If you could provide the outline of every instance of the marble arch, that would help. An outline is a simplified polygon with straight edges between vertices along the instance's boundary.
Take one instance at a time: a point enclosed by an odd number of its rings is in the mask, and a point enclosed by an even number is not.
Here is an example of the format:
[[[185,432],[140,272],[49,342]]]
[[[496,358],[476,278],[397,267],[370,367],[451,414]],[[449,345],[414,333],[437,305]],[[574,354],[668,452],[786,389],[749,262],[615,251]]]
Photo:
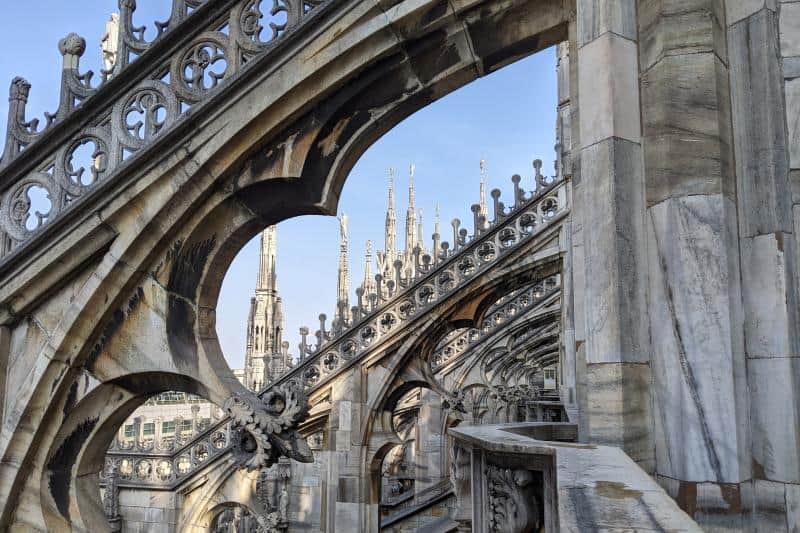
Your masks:
[[[99,392],[138,374],[183,375],[210,399],[230,406],[230,412],[261,414],[267,409],[236,382],[223,359],[214,333],[214,306],[220,279],[237,247],[265,225],[305,213],[333,213],[348,171],[367,146],[411,112],[517,58],[565,41],[560,120],[573,124],[560,156],[569,156],[571,218],[563,221],[565,302],[562,320],[566,398],[578,419],[579,440],[620,448],[617,458],[665,512],[657,516],[675,527],[697,527],[675,504],[703,525],[723,530],[786,529],[798,521],[800,473],[798,379],[798,200],[792,189],[800,174],[797,135],[800,12],[794,2],[686,2],[675,0],[600,2],[585,0],[342,0],[290,2],[292,26],[275,43],[245,43],[244,0],[173,1],[174,30],[151,44],[131,38],[134,0],[120,0],[122,54],[97,89],[79,69],[86,42],[73,33],[62,40],[64,93],[57,112],[42,125],[24,115],[31,84],[17,77],[10,88],[10,126],[0,167],[0,357],[3,421],[0,445],[0,529],[108,531],[95,506],[82,506],[79,473],[72,465],[102,429],[69,417]],[[205,88],[198,78],[172,76],[194,49],[211,46],[233,50],[224,81]],[[346,463],[328,491],[344,498],[326,510],[325,525],[374,529],[350,498],[360,492]],[[299,407],[281,431],[251,430],[250,439],[268,439],[283,453],[310,460],[310,451],[294,429],[304,414]],[[89,141],[95,145],[94,181],[84,184],[69,155]],[[127,129],[119,118],[156,102],[168,117]],[[346,398],[333,398],[329,423],[350,442]],[[53,203],[50,215],[33,212],[27,196],[33,186],[49,190]],[[69,481],[69,496],[60,502],[46,478],[55,464]],[[457,428],[461,443],[498,437]],[[592,511],[604,512],[600,493],[590,493]],[[560,448],[557,457],[601,452]],[[471,448],[472,457],[495,460],[485,449]],[[559,516],[563,527],[581,519],[568,513]],[[477,528],[485,518],[476,507],[473,519]],[[139,397],[140,384],[129,383],[130,395]],[[495,468],[493,482],[502,483],[502,471]]]

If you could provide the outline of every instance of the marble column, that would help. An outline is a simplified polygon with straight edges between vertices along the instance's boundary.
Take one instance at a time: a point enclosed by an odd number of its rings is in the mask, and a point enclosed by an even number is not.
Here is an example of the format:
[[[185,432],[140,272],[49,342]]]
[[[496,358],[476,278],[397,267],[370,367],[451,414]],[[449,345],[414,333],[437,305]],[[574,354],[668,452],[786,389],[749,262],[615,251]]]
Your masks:
[[[783,0],[777,6],[779,10],[779,38],[784,90],[789,162],[789,175],[792,192],[792,211],[795,254],[795,286],[800,294],[800,3]],[[794,481],[784,484],[788,526],[800,529],[800,486]],[[797,397],[800,392],[800,361],[796,347],[791,360],[792,374],[794,382],[794,428],[800,427],[800,401]]]
[[[561,289],[562,293],[562,324],[560,372],[560,396],[569,412],[574,412],[577,403],[576,390],[576,346],[575,333],[574,278],[573,215],[564,225],[560,243],[565,251]],[[571,152],[572,146],[571,123],[570,62],[570,42],[566,41],[557,45],[557,68],[558,100],[556,134],[557,168],[558,176],[568,180],[572,180],[572,161]],[[571,190],[570,188],[568,203],[572,205]],[[526,406],[526,419],[530,418],[527,413],[529,410]]]
[[[577,49],[578,127],[573,129],[573,146],[579,147],[579,177],[575,178],[576,209],[581,209],[582,256],[574,264],[583,263],[583,307],[586,348],[578,350],[578,366],[583,392],[580,396],[580,440],[620,446],[646,470],[652,470],[653,460],[649,388],[650,378],[647,309],[647,269],[644,222],[644,192],[638,80],[636,9],[633,0],[604,1],[578,0],[575,39]]]
[[[732,145],[730,68],[726,41],[724,3],[713,0],[658,0],[638,3],[643,136],[647,210],[650,330],[651,334],[656,478],[689,514],[705,528],[726,528],[741,518],[742,498],[739,482],[749,477],[748,442],[748,397],[744,353],[743,316],[738,237],[737,196]]]
[[[786,103],[792,100],[784,85],[783,64],[791,71],[791,59],[780,60],[782,44],[788,53],[800,53],[800,10],[797,5],[762,2],[726,4],[727,41],[730,74],[741,265],[747,385],[749,390],[749,411],[751,443],[749,482],[743,477],[742,493],[746,495],[745,507],[751,507],[752,524],[743,526],[778,531],[787,529],[789,523],[800,524],[800,414],[800,329],[798,325],[797,260],[797,239],[792,211],[792,189],[789,176],[790,156],[789,129],[796,127],[798,104],[794,103],[794,118]],[[779,6],[788,35],[782,39],[779,27]]]

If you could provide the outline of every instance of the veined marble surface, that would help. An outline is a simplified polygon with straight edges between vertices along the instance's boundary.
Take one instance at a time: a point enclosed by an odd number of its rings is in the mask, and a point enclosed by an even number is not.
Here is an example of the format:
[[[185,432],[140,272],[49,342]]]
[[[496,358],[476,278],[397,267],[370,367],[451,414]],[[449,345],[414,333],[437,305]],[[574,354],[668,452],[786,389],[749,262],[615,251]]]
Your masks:
[[[462,426],[448,430],[460,446],[492,453],[547,456],[554,460],[556,473],[558,522],[560,531],[577,532],[616,530],[637,531],[675,531],[698,532],[703,531],[653,479],[619,448],[607,446],[538,440],[523,433],[566,438],[575,428],[574,424],[523,423],[519,424]]]

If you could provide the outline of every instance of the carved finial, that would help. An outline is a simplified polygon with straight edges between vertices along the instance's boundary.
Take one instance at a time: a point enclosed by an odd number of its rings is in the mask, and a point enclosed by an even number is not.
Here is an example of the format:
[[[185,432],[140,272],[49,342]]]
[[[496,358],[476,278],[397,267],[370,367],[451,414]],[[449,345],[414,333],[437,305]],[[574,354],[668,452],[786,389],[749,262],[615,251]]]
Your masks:
[[[533,166],[535,170],[535,180],[537,188],[546,186],[545,179],[541,172],[542,166],[542,162],[539,158],[533,161]]]
[[[424,242],[424,232],[423,213],[423,209],[420,208],[418,211],[418,229],[417,242],[417,246],[423,246]]]
[[[415,193],[414,177],[415,175],[415,166],[412,162],[410,165],[409,172],[409,212],[413,211],[414,207]]]
[[[348,216],[344,212],[339,216],[340,228],[340,238],[341,244],[346,245],[348,241]]]
[[[486,196],[486,184],[485,177],[486,163],[484,159],[481,159],[480,164],[480,175],[479,198],[479,207],[476,220],[481,221],[476,226],[476,232],[486,228],[488,217],[488,210]]]
[[[82,56],[86,48],[86,42],[84,38],[75,33],[69,33],[68,35],[59,41],[58,46],[59,50],[62,55],[67,55]]]
[[[389,207],[393,209],[394,207],[394,185],[395,171],[394,167],[390,167],[389,170],[390,181],[389,184]]]
[[[136,0],[119,0],[119,1],[118,5],[120,10],[125,9],[132,11],[136,10]]]
[[[21,77],[15,77],[12,81],[10,86],[9,97],[9,101],[18,100],[27,102],[31,86],[31,85],[28,81]]]

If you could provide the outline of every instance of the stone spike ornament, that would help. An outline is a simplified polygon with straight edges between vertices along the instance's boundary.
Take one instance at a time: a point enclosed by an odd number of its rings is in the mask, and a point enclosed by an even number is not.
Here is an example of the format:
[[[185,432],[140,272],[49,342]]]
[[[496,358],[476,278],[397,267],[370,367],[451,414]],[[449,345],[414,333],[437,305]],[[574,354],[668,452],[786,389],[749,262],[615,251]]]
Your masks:
[[[345,212],[339,217],[340,229],[340,248],[337,278],[337,297],[336,308],[334,316],[334,327],[338,332],[345,327],[350,322],[349,309],[349,269],[348,246],[348,217]]]
[[[416,219],[415,196],[415,187],[414,183],[415,169],[415,165],[412,163],[409,168],[409,176],[408,205],[406,214],[405,235],[405,244],[404,253],[407,259],[411,255],[416,244]]]
[[[308,400],[301,387],[295,381],[275,386],[260,398],[255,394],[250,392],[233,394],[222,407],[230,418],[235,431],[234,435],[233,456],[237,464],[251,471],[269,467],[276,463],[282,455],[301,462],[313,462],[313,455],[306,441],[295,428],[308,416]]]
[[[481,159],[480,164],[480,175],[479,198],[479,208],[478,213],[479,217],[483,217],[483,226],[479,229],[484,229],[484,227],[488,225],[488,211],[486,195],[486,163],[484,159]]]
[[[364,276],[361,288],[362,288],[364,293],[368,295],[376,291],[375,283],[372,271],[372,259],[373,253],[371,240],[367,240],[365,247],[365,259]]]
[[[384,253],[386,260],[390,265],[393,262],[397,249],[396,218],[394,195],[394,184],[395,168],[389,167],[389,179],[388,202],[386,214],[385,231],[385,248]]]
[[[419,209],[418,213],[417,232],[417,247],[420,247],[425,252],[424,243],[424,230],[423,213],[423,209]]]

